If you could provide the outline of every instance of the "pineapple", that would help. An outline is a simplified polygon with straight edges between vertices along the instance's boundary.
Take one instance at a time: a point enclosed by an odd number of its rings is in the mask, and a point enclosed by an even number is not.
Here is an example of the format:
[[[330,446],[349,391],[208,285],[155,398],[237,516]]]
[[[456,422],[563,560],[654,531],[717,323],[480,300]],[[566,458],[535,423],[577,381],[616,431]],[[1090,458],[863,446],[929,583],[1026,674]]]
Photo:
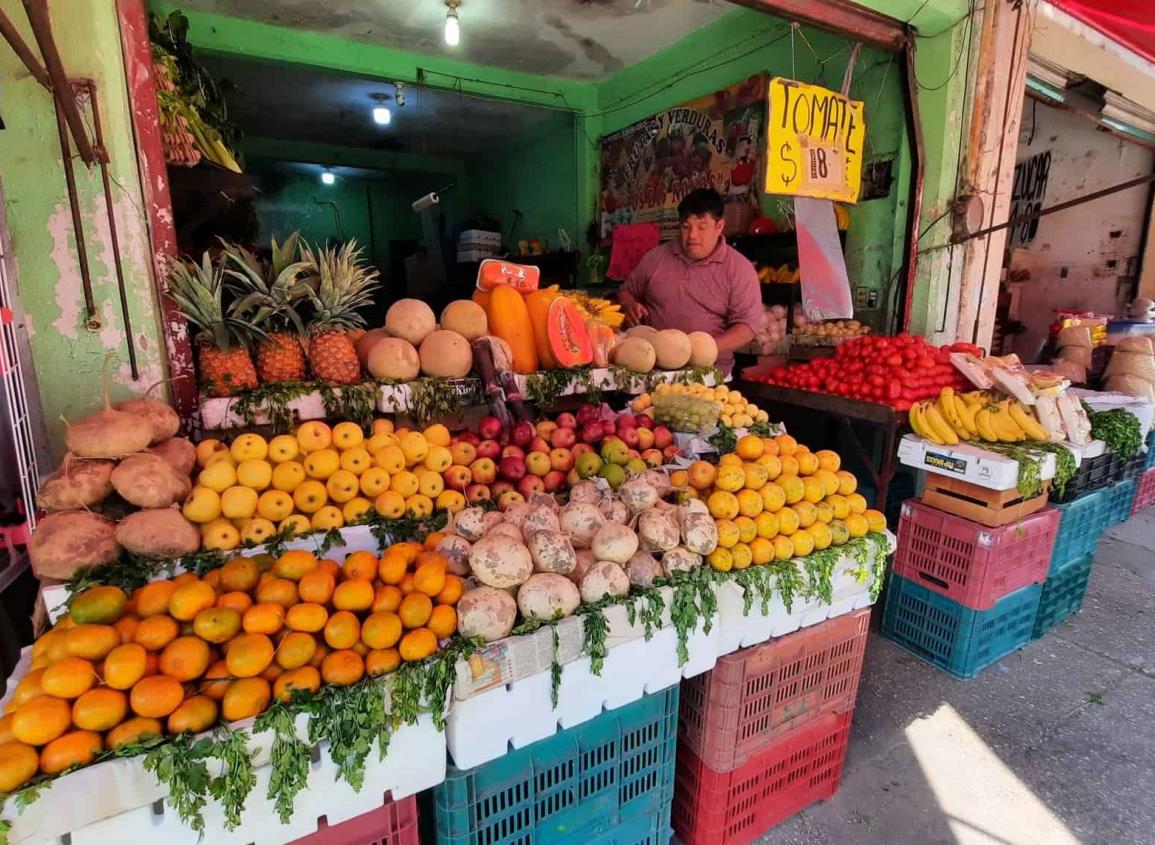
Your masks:
[[[356,311],[371,302],[370,292],[378,286],[378,272],[361,262],[361,253],[354,240],[339,248],[324,248],[315,252],[307,246],[301,250],[308,265],[307,276],[315,312],[308,327],[309,345],[308,356],[313,375],[320,380],[342,384],[352,384],[361,381],[361,367],[350,331],[363,326],[365,321]]]
[[[237,245],[225,245],[226,260],[234,266],[226,272],[239,281],[247,304],[256,309],[252,320],[268,332],[257,348],[257,370],[262,383],[271,383],[303,380],[306,376],[306,363],[301,340],[305,327],[298,311],[299,304],[310,295],[308,285],[300,281],[307,264],[303,261],[296,261],[299,236],[295,231],[280,246],[274,238],[272,242],[272,260],[267,268],[250,252]]]
[[[225,274],[223,261],[214,263],[209,253],[205,251],[201,264],[180,262],[173,263],[168,282],[169,294],[189,322],[199,329],[196,339],[202,384],[210,395],[222,397],[257,387],[258,382],[248,347],[263,334],[261,329],[245,318],[246,305],[243,301],[234,302],[225,310],[222,300]]]

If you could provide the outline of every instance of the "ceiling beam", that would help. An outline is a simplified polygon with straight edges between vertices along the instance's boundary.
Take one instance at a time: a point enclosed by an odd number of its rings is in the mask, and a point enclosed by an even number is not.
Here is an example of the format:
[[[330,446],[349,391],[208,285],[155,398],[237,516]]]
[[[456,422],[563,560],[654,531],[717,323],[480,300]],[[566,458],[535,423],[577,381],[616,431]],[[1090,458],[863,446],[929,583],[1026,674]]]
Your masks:
[[[764,0],[730,0],[735,4],[758,11],[772,14],[791,20],[829,30],[890,52],[900,52],[907,38],[905,27],[903,23],[847,0]]]

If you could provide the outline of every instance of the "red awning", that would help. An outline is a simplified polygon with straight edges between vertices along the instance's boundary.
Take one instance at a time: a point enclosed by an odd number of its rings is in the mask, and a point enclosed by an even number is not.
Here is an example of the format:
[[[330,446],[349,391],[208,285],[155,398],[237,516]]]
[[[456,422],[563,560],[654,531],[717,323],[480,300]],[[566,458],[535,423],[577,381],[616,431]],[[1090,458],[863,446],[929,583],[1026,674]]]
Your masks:
[[[1155,0],[1112,0],[1108,3],[1098,0],[1050,0],[1051,4],[1155,63]]]

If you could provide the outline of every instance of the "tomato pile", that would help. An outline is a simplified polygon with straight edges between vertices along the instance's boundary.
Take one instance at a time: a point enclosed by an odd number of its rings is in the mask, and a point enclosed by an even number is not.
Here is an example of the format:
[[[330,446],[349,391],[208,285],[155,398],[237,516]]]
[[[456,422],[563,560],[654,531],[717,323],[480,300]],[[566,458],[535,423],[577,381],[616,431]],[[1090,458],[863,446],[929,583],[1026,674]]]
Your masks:
[[[907,411],[914,402],[938,396],[942,388],[970,389],[970,384],[950,363],[949,354],[954,351],[983,355],[982,350],[972,344],[962,343],[939,347],[929,344],[924,338],[903,333],[894,337],[866,336],[842,343],[831,358],[819,358],[804,364],[793,364],[775,369],[761,379],[765,383],[890,405],[899,411]]]

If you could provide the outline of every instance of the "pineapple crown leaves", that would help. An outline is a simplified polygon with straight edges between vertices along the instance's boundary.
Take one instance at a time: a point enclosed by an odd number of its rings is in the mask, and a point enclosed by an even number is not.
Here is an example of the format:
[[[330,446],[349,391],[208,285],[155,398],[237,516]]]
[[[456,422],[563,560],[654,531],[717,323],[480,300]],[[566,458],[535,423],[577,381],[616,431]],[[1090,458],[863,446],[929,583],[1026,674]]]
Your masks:
[[[227,274],[238,282],[239,291],[244,295],[238,300],[238,311],[248,316],[251,322],[259,326],[268,326],[270,331],[282,331],[291,327],[298,334],[304,334],[305,328],[298,309],[301,302],[309,297],[309,286],[302,280],[309,264],[303,260],[292,260],[297,257],[298,235],[294,233],[281,245],[272,240],[273,259],[266,269],[259,259],[245,248],[222,240]]]
[[[168,293],[187,320],[200,330],[198,341],[210,343],[224,352],[235,346],[248,347],[256,340],[266,336],[265,332],[250,320],[247,313],[254,305],[250,297],[242,297],[225,308],[223,300],[226,287],[224,261],[214,262],[210,253],[206,250],[199,264],[193,260],[172,262],[168,279]]]
[[[328,331],[343,331],[364,325],[364,320],[357,310],[372,303],[371,293],[379,286],[377,270],[363,263],[360,249],[354,238],[339,248],[331,247],[315,249],[306,244],[301,247],[301,254],[308,267],[305,271],[310,295],[316,311],[308,328],[310,334],[314,335]]]

